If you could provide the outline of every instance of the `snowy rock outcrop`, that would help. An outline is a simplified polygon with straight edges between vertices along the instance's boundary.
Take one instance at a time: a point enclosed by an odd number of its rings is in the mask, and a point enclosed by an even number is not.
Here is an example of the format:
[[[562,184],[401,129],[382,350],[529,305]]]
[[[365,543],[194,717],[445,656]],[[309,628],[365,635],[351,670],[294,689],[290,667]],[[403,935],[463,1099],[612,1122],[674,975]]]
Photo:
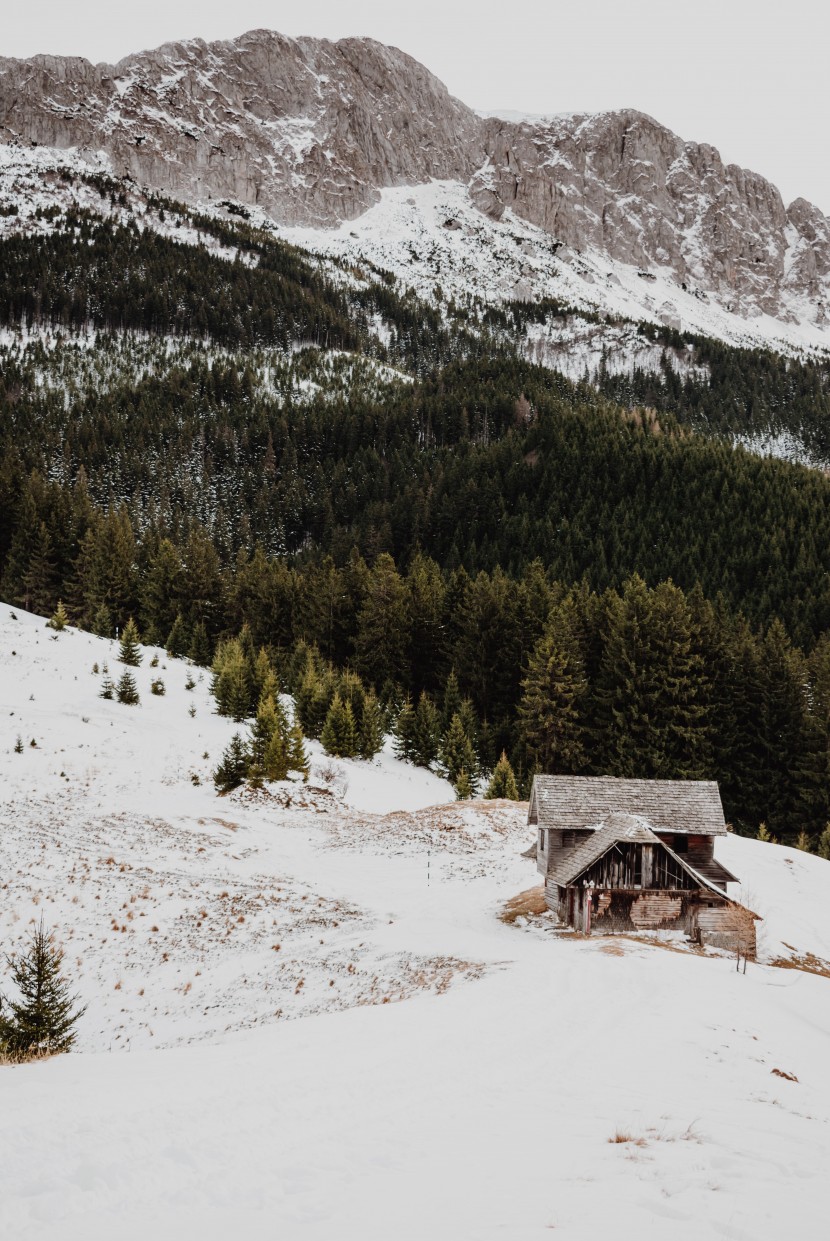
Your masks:
[[[786,208],[777,189],[760,175],[723,163],[714,147],[684,141],[644,114],[632,110],[521,121],[480,116],[457,100],[423,66],[399,50],[362,37],[333,42],[257,30],[227,42],[183,41],[127,57],[114,66],[47,55],[23,61],[0,58],[0,141],[106,152],[115,173],[192,201],[229,197],[260,207],[281,225],[327,227],[356,218],[378,201],[380,189],[443,180],[468,185],[471,200],[494,221],[507,211],[544,230],[564,246],[642,269],[645,279],[655,272],[741,316],[768,314],[781,320],[826,326],[830,304],[830,223],[819,209],[800,198]]]

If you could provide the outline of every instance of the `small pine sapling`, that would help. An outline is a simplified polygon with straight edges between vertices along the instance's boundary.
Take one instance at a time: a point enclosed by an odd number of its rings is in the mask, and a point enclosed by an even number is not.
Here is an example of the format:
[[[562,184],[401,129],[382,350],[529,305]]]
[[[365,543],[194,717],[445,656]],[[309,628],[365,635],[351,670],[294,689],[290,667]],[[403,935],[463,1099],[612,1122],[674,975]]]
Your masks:
[[[159,666],[159,661],[158,654],[154,653],[149,665],[151,668],[155,668]]]
[[[14,749],[15,753],[23,753],[24,749],[22,739],[20,735],[18,735],[15,744]]]
[[[104,699],[113,700],[115,696],[116,687],[105,666],[104,671],[104,676],[99,696]]]
[[[78,996],[71,994],[63,970],[63,950],[57,946],[52,935],[47,933],[41,921],[25,954],[6,958],[11,976],[19,994],[17,1001],[1,996],[0,1027],[0,1048],[12,1053],[25,1054],[65,1052],[70,1049],[76,1037],[75,1026],[85,1011],[85,1006],[78,1007]]]
[[[304,781],[307,782],[309,777],[309,765],[302,733],[299,724],[295,721],[289,731],[288,765],[289,771],[295,771],[302,775]]]
[[[474,795],[474,787],[469,775],[466,770],[462,769],[458,774],[454,787],[457,800],[470,800]]]
[[[163,680],[158,678],[151,681],[151,694],[158,696],[164,696],[165,692],[165,686]]]
[[[827,824],[819,837],[817,852],[820,857],[826,860],[830,860],[830,824]]]
[[[486,799],[500,799],[519,800],[518,790],[513,771],[505,752],[503,751],[494,770],[485,794]]]
[[[99,666],[97,662],[93,663],[92,671],[93,675],[99,675],[100,671]]]
[[[68,618],[63,603],[59,600],[54,613],[47,622],[48,627],[58,632],[62,631],[68,623]]]
[[[126,667],[116,687],[117,700],[121,703],[127,705],[138,705],[140,701],[138,690],[135,680],[129,670]]]
[[[142,661],[142,654],[139,647],[139,636],[137,628],[133,619],[129,618],[120,639],[119,658],[120,662],[130,667],[138,667]]]
[[[249,752],[238,732],[233,737],[213,775],[214,784],[219,794],[225,794],[242,785],[248,775],[250,760]]]
[[[805,852],[812,852],[812,844],[807,832],[802,828],[798,836],[796,844],[796,848]]]

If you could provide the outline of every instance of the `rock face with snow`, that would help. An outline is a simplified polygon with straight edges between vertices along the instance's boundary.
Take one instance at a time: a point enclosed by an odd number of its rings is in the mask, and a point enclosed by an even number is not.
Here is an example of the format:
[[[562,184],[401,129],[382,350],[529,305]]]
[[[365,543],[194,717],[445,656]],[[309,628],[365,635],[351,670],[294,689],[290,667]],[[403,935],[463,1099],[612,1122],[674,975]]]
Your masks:
[[[192,40],[133,55],[112,66],[91,64],[83,59],[41,56],[25,61],[0,59],[0,140],[106,151],[116,172],[191,201],[226,196],[259,206],[280,223],[325,226],[355,218],[376,200],[382,187],[420,184],[435,178],[466,183],[479,210],[498,219],[508,208],[567,246],[664,274],[737,312],[826,324],[830,302],[830,223],[818,209],[800,198],[786,208],[777,189],[760,175],[724,163],[713,146],[686,142],[642,113],[627,111],[522,122],[481,117],[455,99],[423,66],[397,49],[366,39],[292,39],[267,31],[253,31],[230,42]]]

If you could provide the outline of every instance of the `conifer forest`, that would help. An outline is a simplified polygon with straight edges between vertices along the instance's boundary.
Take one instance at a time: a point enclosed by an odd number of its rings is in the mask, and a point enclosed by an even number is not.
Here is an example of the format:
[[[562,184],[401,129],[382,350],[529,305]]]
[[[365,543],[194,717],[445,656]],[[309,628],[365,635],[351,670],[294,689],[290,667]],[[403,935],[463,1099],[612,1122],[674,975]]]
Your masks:
[[[242,220],[219,221],[155,196],[151,205],[161,221],[198,230],[199,244],[77,211],[44,233],[0,239],[0,323],[8,330],[0,347],[0,597],[11,603],[112,636],[133,621],[135,634],[212,669],[219,711],[254,724],[222,776],[230,788],[247,774],[303,770],[302,736],[280,717],[279,691],[294,693],[304,736],[322,737],[330,753],[372,756],[389,730],[402,756],[445,772],[464,796],[496,784],[526,795],[534,771],[718,779],[728,819],[739,832],[818,842],[830,818],[830,484],[823,466],[830,458],[830,367],[640,324],[637,329],[667,352],[659,372],[600,373],[576,383],[529,360],[522,343],[528,322],[572,313],[564,304],[428,304],[384,271],[334,272]],[[756,432],[797,432],[815,466],[755,456],[734,438]],[[689,353],[696,365],[683,374],[669,363],[673,351]],[[101,198],[116,195],[115,183],[100,179]]]

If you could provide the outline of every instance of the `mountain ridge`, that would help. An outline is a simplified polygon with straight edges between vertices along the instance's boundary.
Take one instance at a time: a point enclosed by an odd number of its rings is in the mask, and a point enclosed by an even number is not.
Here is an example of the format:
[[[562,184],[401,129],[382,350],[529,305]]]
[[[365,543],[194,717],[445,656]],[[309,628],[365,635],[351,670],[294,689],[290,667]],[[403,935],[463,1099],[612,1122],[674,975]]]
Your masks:
[[[715,299],[726,311],[747,318],[764,316],[825,331],[830,327],[830,222],[816,206],[799,197],[786,207],[778,189],[760,174],[726,163],[710,144],[686,142],[646,114],[633,109],[512,121],[480,114],[452,96],[439,80],[406,52],[363,37],[331,41],[256,30],[226,41],[182,40],[124,57],[115,66],[42,54],[27,61],[0,58],[0,138],[12,143],[105,152],[115,173],[192,202],[229,198],[260,208],[280,226],[326,230],[359,217],[380,201],[382,191],[440,181],[459,183],[479,212],[497,221],[508,212],[544,232],[569,251],[667,278],[681,292]]]

